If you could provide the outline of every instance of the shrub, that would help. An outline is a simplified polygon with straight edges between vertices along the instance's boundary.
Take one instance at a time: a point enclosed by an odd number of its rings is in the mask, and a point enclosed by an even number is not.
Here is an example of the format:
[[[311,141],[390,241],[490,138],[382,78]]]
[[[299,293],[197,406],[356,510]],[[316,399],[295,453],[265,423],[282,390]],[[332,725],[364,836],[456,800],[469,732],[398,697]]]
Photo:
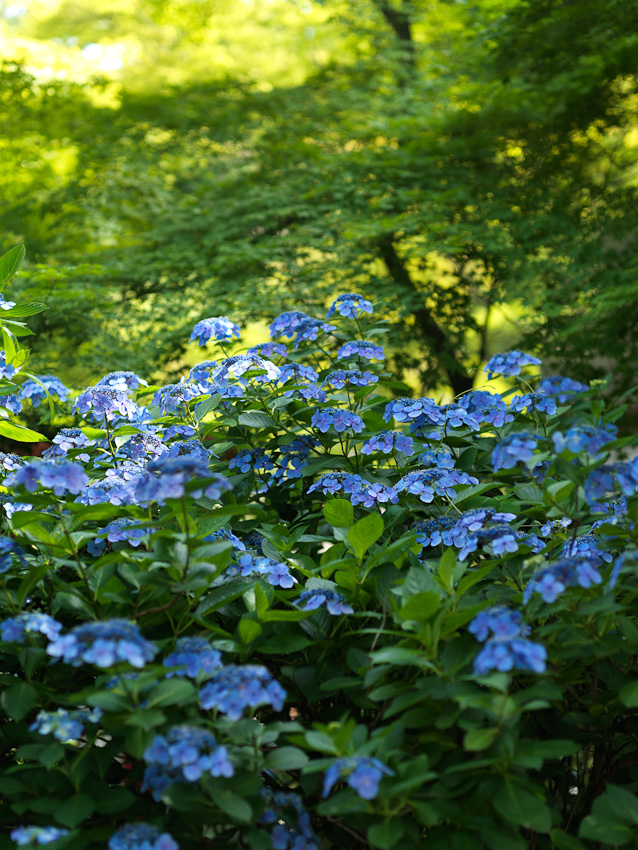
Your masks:
[[[407,390],[383,370],[382,331],[362,298],[346,293],[327,311],[331,324],[294,312],[275,320],[272,341],[228,358],[225,346],[237,327],[224,316],[199,321],[193,337],[217,353],[178,384],[158,389],[131,373],[114,373],[70,399],[52,375],[45,382],[27,372],[21,319],[41,306],[24,304],[3,312],[5,354],[2,398],[44,405],[49,417],[74,414],[79,427],[63,427],[41,460],[3,454],[4,535],[0,540],[2,666],[0,816],[15,845],[134,850],[217,847],[287,850],[372,847],[512,850],[634,845],[638,837],[637,714],[638,460],[623,461],[615,424],[623,409],[606,410],[596,390],[561,377],[539,379],[537,359],[516,351],[492,359],[485,369],[511,381],[513,389],[500,395],[481,388],[448,404],[394,395]],[[14,439],[39,439],[6,415],[0,431]],[[16,249],[0,262],[5,281],[20,264]]]

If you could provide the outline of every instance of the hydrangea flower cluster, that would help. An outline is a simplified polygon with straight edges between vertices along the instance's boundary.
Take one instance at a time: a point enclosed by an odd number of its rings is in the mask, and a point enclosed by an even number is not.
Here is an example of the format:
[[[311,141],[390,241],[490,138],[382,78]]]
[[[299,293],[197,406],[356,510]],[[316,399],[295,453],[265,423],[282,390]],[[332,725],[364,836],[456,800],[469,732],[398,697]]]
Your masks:
[[[534,453],[538,444],[537,438],[531,434],[524,432],[517,432],[502,439],[492,452],[492,466],[495,472],[501,469],[513,469],[518,462],[526,463],[534,458]]]
[[[139,415],[139,407],[131,401],[127,392],[103,385],[99,385],[88,388],[75,399],[72,410],[90,421],[100,424],[113,421],[121,417],[125,419],[132,420]]]
[[[287,346],[282,343],[270,342],[264,342],[252,347],[247,350],[247,354],[254,354],[264,358],[271,358],[274,356],[285,358],[288,353]]]
[[[30,611],[20,613],[0,623],[0,632],[3,642],[23,643],[27,634],[42,633],[51,641],[55,641],[62,629],[62,624],[49,615],[40,612]]]
[[[396,491],[401,492],[406,492],[412,495],[417,495],[422,502],[431,503],[436,495],[453,499],[457,494],[454,487],[458,485],[472,485],[478,483],[478,479],[465,472],[454,469],[449,470],[443,469],[429,469],[412,471],[402,477],[396,484]]]
[[[323,475],[308,489],[308,494],[316,491],[320,491],[325,494],[334,494],[342,490],[349,496],[352,504],[369,507],[390,502],[394,504],[398,502],[399,492],[396,487],[378,483],[373,484],[357,474],[336,472]]]
[[[14,556],[23,566],[26,562],[24,556],[24,550],[14,541],[6,537],[0,537],[0,574],[7,572],[13,564]]]
[[[578,586],[588,588],[595,584],[602,584],[602,578],[597,568],[601,558],[575,555],[576,556],[563,558],[537,571],[525,590],[523,596],[523,605],[530,601],[533,593],[538,593],[545,602],[551,604],[570,586]]]
[[[282,336],[293,337],[299,324],[311,318],[304,313],[299,311],[289,311],[281,314],[273,320],[269,328],[271,339],[275,340]]]
[[[600,541],[596,535],[590,533],[578,536],[565,542],[560,557],[585,557],[595,562],[604,561],[608,563],[612,562],[613,558],[610,552],[601,550],[597,547]]]
[[[259,824],[274,824],[271,834],[271,844],[272,850],[322,850],[322,844],[312,828],[310,817],[299,794],[292,792],[276,791],[266,788],[262,793],[269,805],[265,812],[259,818]]]
[[[0,469],[8,471],[12,471],[18,468],[24,464],[24,460],[25,459],[14,453],[10,453],[0,452]]]
[[[584,453],[594,455],[602,449],[605,444],[616,439],[618,428],[612,424],[600,425],[596,427],[585,425],[572,425],[564,435],[560,432],[555,432],[552,437],[556,452],[562,452],[567,449],[575,454]]]
[[[313,414],[311,420],[311,425],[322,433],[325,433],[333,427],[338,434],[350,429],[354,432],[358,433],[364,430],[365,426],[363,419],[356,414],[344,409],[331,407],[323,407],[317,409]]]
[[[519,411],[527,410],[528,412],[533,411],[544,413],[550,416],[556,414],[557,410],[555,399],[540,392],[531,392],[520,395],[516,395],[511,399],[510,406],[510,410]]]
[[[41,735],[52,734],[59,742],[66,742],[80,739],[84,732],[84,724],[89,723],[99,723],[103,713],[100,708],[84,709],[69,711],[60,708],[55,711],[40,711],[35,720],[29,727],[29,731],[36,731]]]
[[[220,499],[223,493],[233,489],[227,479],[220,474],[211,472],[206,462],[195,455],[188,456],[163,457],[148,463],[145,469],[148,475],[139,477],[132,487],[136,503],[144,505],[154,502],[164,504],[167,499],[182,499],[187,492],[186,488],[194,479],[203,481],[201,488],[194,489],[189,493],[195,500],[204,497],[214,500]]]
[[[108,850],[179,850],[179,846],[169,833],[162,833],[155,827],[148,824],[137,822],[138,823],[125,825],[112,835],[108,843]]]
[[[587,385],[564,376],[550,376],[541,381],[539,387],[539,391],[545,395],[550,396],[554,396],[560,404],[565,404],[576,394],[586,392],[590,389]]]
[[[163,667],[170,668],[165,677],[184,676],[192,678],[212,673],[222,665],[221,654],[209,644],[207,640],[201,637],[187,637],[178,639],[173,651],[163,661]]]
[[[246,665],[240,666],[231,665],[220,668],[199,692],[200,706],[206,710],[217,710],[233,721],[239,720],[247,708],[252,711],[260,705],[271,705],[277,712],[282,710],[286,696],[286,692],[265,667],[258,665]]]
[[[123,542],[125,541],[135,548],[141,545],[148,536],[156,530],[148,527],[142,527],[139,520],[128,518],[119,518],[114,520],[102,529],[98,534],[99,537],[105,537],[108,542],[112,543]]]
[[[29,826],[27,827],[19,827],[10,831],[10,837],[13,842],[19,846],[25,846],[30,845],[32,848],[35,844],[44,845],[50,844],[69,834],[69,830],[52,826],[40,827],[42,826]]]
[[[355,358],[361,358],[369,360],[385,360],[385,355],[382,346],[374,344],[373,342],[366,340],[353,340],[346,343],[337,350],[337,359],[341,360]]]
[[[122,392],[133,392],[137,390],[142,386],[147,387],[149,383],[133,372],[131,371],[120,371],[118,370],[107,374],[98,381],[98,386],[107,386]]]
[[[354,293],[340,294],[327,311],[326,318],[330,319],[337,311],[341,316],[355,319],[362,313],[367,313],[372,314],[373,310],[372,304],[362,296]]]
[[[319,337],[319,333],[328,334],[337,327],[321,320],[312,318],[307,318],[295,325],[294,334],[294,350],[297,351],[299,346],[302,342],[309,342],[316,341]]]
[[[52,439],[52,444],[41,456],[45,459],[66,458],[69,452],[94,446],[96,442],[88,438],[80,428],[62,428]],[[79,452],[75,457],[84,463],[88,463],[90,457],[87,452]]]
[[[56,637],[47,647],[47,653],[55,658],[60,658],[66,663],[76,667],[83,663],[91,663],[104,669],[120,662],[126,662],[137,668],[142,668],[156,656],[157,649],[152,643],[143,638],[136,624],[123,619],[114,618],[106,621],[88,622],[74,628],[65,635]]]
[[[322,794],[326,798],[339,779],[344,779],[347,783],[362,799],[371,800],[377,796],[380,782],[384,775],[395,775],[393,771],[376,758],[366,757],[350,757],[337,759],[328,769],[324,775]]]
[[[521,612],[509,610],[506,606],[496,606],[481,612],[470,624],[469,631],[475,635],[478,640],[486,643],[474,660],[474,673],[479,676],[486,675],[493,670],[506,673],[514,668],[541,673],[545,671],[547,653],[544,646],[525,639],[530,631],[529,627],[523,624]]]
[[[231,564],[226,571],[226,577],[245,576],[263,576],[270,585],[291,589],[298,580],[291,574],[287,564],[280,562],[276,562],[266,556],[255,556],[249,552],[238,552],[236,563]]]
[[[407,456],[415,455],[414,443],[414,439],[397,431],[387,430],[379,432],[364,443],[361,447],[362,454],[369,455],[375,452],[382,452],[385,454],[389,454],[395,451],[403,454]]]
[[[235,337],[240,339],[240,330],[239,326],[226,317],[211,317],[199,321],[194,326],[190,337],[190,341],[197,340],[199,347],[204,347],[212,338],[217,342],[221,342],[231,340]]]
[[[445,417],[442,411],[433,399],[427,398],[397,398],[388,403],[385,408],[383,416],[384,422],[389,422],[391,418],[398,422],[405,422],[419,428],[427,424],[432,425],[440,425],[444,423]]]
[[[348,370],[339,369],[330,372],[324,382],[328,383],[336,389],[340,389],[346,387],[367,387],[379,381],[378,376],[374,375],[369,371],[353,370]]]
[[[179,383],[167,385],[158,389],[153,396],[152,404],[158,408],[163,415],[171,413],[177,414],[187,409],[189,401],[202,395],[202,390],[199,385],[183,381]]]
[[[605,464],[595,469],[589,474],[585,483],[585,498],[590,503],[600,500],[609,492],[620,490],[625,496],[631,496],[638,492],[638,456],[629,461],[610,464]]]
[[[19,467],[2,481],[2,485],[9,488],[14,487],[24,486],[27,491],[33,493],[40,487],[44,489],[51,489],[56,496],[61,496],[68,492],[74,494],[79,494],[87,486],[89,479],[87,474],[80,464],[68,461],[34,460]]]
[[[506,353],[500,353],[495,355],[489,360],[484,369],[489,380],[498,375],[505,376],[515,376],[520,374],[523,367],[530,365],[540,365],[542,361],[534,356],[516,350],[512,350]]]
[[[40,405],[48,396],[55,397],[61,401],[65,401],[69,398],[70,391],[57,377],[50,375],[38,376],[38,381],[29,378],[21,387],[18,394],[18,398],[23,401],[28,400],[35,406]]]
[[[301,610],[308,611],[316,610],[323,606],[325,606],[329,614],[333,615],[350,614],[354,613],[352,606],[346,603],[345,598],[341,593],[331,590],[316,588],[304,590],[294,602]]]
[[[164,735],[156,735],[151,744],[144,752],[144,760],[149,766],[145,772],[142,790],[152,790],[154,799],[159,800],[166,787],[176,782],[195,782],[205,775],[213,777],[232,777],[235,773],[225,746],[219,745],[212,734],[207,730],[191,726],[184,725],[173,727]]]
[[[466,409],[477,422],[500,428],[506,424],[514,421],[514,416],[510,413],[506,404],[500,396],[483,390],[473,390],[458,398],[458,405]]]

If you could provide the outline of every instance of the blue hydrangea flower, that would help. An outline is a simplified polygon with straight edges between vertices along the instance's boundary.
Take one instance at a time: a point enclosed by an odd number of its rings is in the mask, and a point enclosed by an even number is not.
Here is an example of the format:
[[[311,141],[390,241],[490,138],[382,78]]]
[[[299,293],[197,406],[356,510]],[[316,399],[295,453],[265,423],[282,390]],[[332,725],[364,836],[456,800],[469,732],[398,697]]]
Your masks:
[[[429,469],[427,470],[415,470],[402,477],[396,485],[396,491],[405,492],[419,496],[420,500],[425,503],[432,502],[435,495],[453,498],[457,495],[454,487],[460,485],[477,484],[479,480],[465,472],[453,469]]]
[[[10,837],[13,842],[19,846],[39,844],[44,845],[52,843],[69,834],[69,830],[52,826],[40,827],[42,826],[31,826],[27,827],[19,827],[10,831]],[[165,849],[170,850],[170,848]]]
[[[7,364],[6,357],[6,352],[3,348],[0,352],[0,378],[4,378],[11,379],[19,370],[11,364]]]
[[[9,488],[23,486],[30,492],[34,492],[40,487],[53,490],[55,496],[62,496],[67,492],[78,495],[87,485],[90,479],[80,464],[67,461],[60,461],[34,460],[18,468],[2,481],[2,485]]]
[[[247,548],[242,541],[231,531],[225,528],[222,528],[206,536],[202,539],[207,540],[225,540],[231,542],[234,548],[243,551]]]
[[[276,562],[265,556],[256,557],[248,552],[240,552],[236,558],[236,563],[231,564],[224,574],[228,577],[234,577],[239,575],[243,577],[254,576],[263,576],[269,584],[287,589],[291,589],[298,580],[291,574],[287,564],[280,562]]]
[[[14,453],[8,453],[0,452],[0,470],[13,471],[24,465],[26,459]]]
[[[98,381],[98,386],[106,386],[122,392],[136,391],[142,386],[148,386],[148,382],[140,377],[132,371],[115,371],[107,374]]]
[[[526,463],[534,458],[534,453],[537,447],[538,441],[534,435],[526,432],[517,432],[502,439],[493,450],[491,460],[494,471],[501,469],[510,469],[520,462]]]
[[[609,563],[613,560],[611,553],[603,551],[598,548],[599,539],[593,534],[584,534],[566,541],[561,552],[559,557],[585,557],[595,562],[599,562],[602,560]]]
[[[119,662],[127,662],[137,668],[143,668],[147,662],[152,661],[158,650],[151,642],[144,639],[135,623],[119,618],[109,620],[90,622],[74,627],[68,634],[55,638],[48,646],[46,652],[55,658],[60,658],[66,663],[76,667],[80,666],[83,662],[90,663],[102,668],[110,667]]]
[[[238,340],[240,337],[240,330],[239,326],[226,317],[213,317],[204,319],[195,324],[190,337],[190,341],[197,340],[200,347],[205,346],[211,338],[218,342],[232,340],[234,335]]]
[[[453,540],[451,533],[456,524],[455,518],[450,516],[442,516],[420,521],[414,524],[414,529],[417,533],[416,542],[423,547],[435,546],[443,544],[451,547]]]
[[[301,608],[301,610],[308,611],[316,610],[324,605],[329,613],[333,615],[349,614],[354,613],[352,607],[345,602],[345,598],[341,593],[331,590],[319,588],[313,588],[302,592],[298,598],[293,603]]]
[[[576,585],[586,588],[602,583],[602,578],[596,567],[600,560],[582,556],[574,556],[561,559],[537,571],[525,590],[523,597],[523,604],[527,604],[534,592],[538,593],[545,602],[551,604],[564,592],[567,587]]]
[[[102,424],[105,420],[110,422],[121,417],[131,421],[139,415],[140,409],[129,397],[127,392],[104,386],[95,386],[88,388],[78,396],[73,404],[72,410],[86,419]]]
[[[474,675],[485,675],[494,670],[506,672],[514,668],[541,673],[545,670],[547,653],[543,646],[525,639],[531,630],[523,623],[521,611],[512,611],[504,606],[494,606],[479,613],[469,626],[469,630],[481,642],[486,641],[485,645],[474,661]]]
[[[394,772],[376,758],[356,756],[338,759],[325,771],[322,794],[326,798],[339,779],[345,779],[348,785],[362,798],[366,800],[372,800],[377,796],[380,782],[384,775],[394,776]]]
[[[236,456],[229,461],[229,469],[237,468],[241,473],[247,473],[253,469],[266,471],[274,469],[274,465],[270,458],[263,449],[260,448],[241,450]]]
[[[451,403],[440,407],[440,410],[443,415],[446,429],[452,428],[456,429],[466,427],[473,431],[480,431],[481,423],[481,419],[461,405],[456,403]]]
[[[202,688],[199,693],[201,707],[206,710],[217,710],[233,721],[240,719],[246,707],[252,710],[261,705],[269,704],[277,711],[283,710],[286,692],[265,667],[257,665],[246,665],[240,666],[230,665],[219,669]]]
[[[112,835],[108,843],[108,850],[179,850],[179,846],[169,833],[162,833],[155,827],[148,824],[137,822],[138,823],[125,825]]]
[[[414,439],[398,431],[387,430],[379,432],[367,441],[361,447],[361,453],[368,455],[379,451],[385,454],[389,454],[396,451],[410,457],[415,454],[414,445]]]
[[[15,512],[26,511],[30,511],[33,509],[33,505],[25,503],[16,502],[12,495],[6,494],[0,494],[0,502],[8,518],[11,519]]]
[[[352,474],[341,472],[331,472],[320,476],[315,483],[310,486],[308,490],[308,494],[318,490],[325,495],[332,495],[344,489],[344,483],[349,479],[353,478]]]
[[[356,357],[363,358],[369,360],[385,360],[385,355],[382,346],[378,345],[366,340],[352,340],[340,347],[337,352],[337,359],[348,359]]]
[[[95,441],[88,438],[80,428],[63,428],[53,437],[52,445],[41,455],[45,459],[65,458],[70,451],[87,448],[95,445]],[[89,454],[85,452],[77,453],[77,459],[85,463],[89,461]]]
[[[27,634],[34,633],[42,633],[51,641],[56,641],[62,629],[62,624],[49,615],[35,611],[33,612],[22,612],[0,623],[0,632],[3,642],[23,643]]]
[[[248,371],[265,371],[265,375],[254,377],[258,383],[279,380],[281,373],[281,369],[273,363],[254,354],[239,354],[227,358],[213,374],[213,380],[222,382],[232,379],[239,379]],[[239,380],[242,385],[247,386],[248,380]]]
[[[372,314],[373,310],[371,302],[367,300],[362,296],[354,293],[340,294],[327,311],[326,318],[330,319],[337,311],[341,316],[355,319],[362,313],[367,313]]]
[[[225,746],[218,745],[213,735],[207,730],[185,725],[172,727],[166,735],[157,735],[144,753],[144,760],[156,769],[145,772],[142,792],[152,788],[154,798],[159,801],[166,786],[175,782],[195,782],[205,775],[213,777],[233,777],[234,769]]]
[[[18,415],[23,409],[22,401],[13,393],[0,395],[0,406],[15,415]]]
[[[538,411],[551,416],[557,412],[557,406],[555,400],[551,397],[547,396],[541,392],[529,393],[514,396],[510,402],[510,409],[516,411],[521,411],[525,410],[532,411]]]
[[[614,588],[623,569],[627,562],[633,562],[635,565],[638,561],[638,550],[634,549],[624,551],[615,561],[615,562],[609,578],[609,585],[610,589]]]
[[[500,396],[483,390],[473,390],[458,398],[458,405],[464,408],[480,422],[500,428],[506,424],[514,421],[514,416],[510,413],[506,404]]]
[[[124,517],[113,520],[99,532],[98,537],[104,537],[111,543],[124,542],[128,542],[132,547],[136,548],[141,545],[148,536],[153,533],[157,529],[146,527],[140,527],[141,524],[139,520]]]
[[[299,324],[311,318],[304,313],[299,311],[289,311],[281,314],[273,320],[269,328],[271,339],[274,340],[282,336],[293,337]]]
[[[154,433],[138,433],[130,437],[118,447],[118,457],[126,458],[139,463],[143,463],[149,460],[156,459],[170,453],[171,449]],[[180,453],[176,451],[175,454]]]
[[[588,385],[579,382],[563,376],[550,376],[541,381],[539,389],[544,395],[556,397],[560,404],[565,404],[573,395],[589,391]]]
[[[330,384],[337,389],[341,389],[347,385],[355,387],[362,387],[369,386],[377,382],[380,378],[369,371],[339,369],[330,372],[324,382]]]
[[[572,522],[571,518],[564,517],[554,521],[548,520],[540,527],[540,532],[543,537],[547,537],[555,530],[559,530],[567,528]]]
[[[21,400],[29,400],[33,406],[37,406],[47,399],[47,395],[58,398],[61,401],[65,401],[68,397],[70,392],[56,376],[48,375],[37,376],[40,383],[38,383],[32,379],[27,380],[20,388],[18,396]]]
[[[497,375],[506,376],[512,376],[519,375],[523,367],[530,365],[540,365],[542,361],[539,359],[523,352],[514,350],[507,352],[494,355],[485,366],[483,371],[487,373],[488,381]]]
[[[135,504],[135,499],[128,482],[116,477],[112,477],[99,480],[93,481],[78,495],[75,501],[85,505],[93,505],[97,504],[110,503],[117,506],[124,504]]]
[[[435,425],[444,424],[445,416],[443,412],[433,399],[427,398],[397,398],[387,404],[384,411],[383,419],[386,423],[391,419],[401,422],[417,423],[420,427],[426,424]]]
[[[284,386],[289,380],[297,384],[302,382],[315,383],[319,380],[318,373],[312,367],[297,363],[285,363],[281,368],[280,375],[277,381]]]
[[[302,342],[311,341],[316,341],[319,337],[319,333],[326,334],[336,329],[336,326],[327,323],[321,320],[312,318],[307,318],[296,325],[294,332],[294,350],[296,351]]]
[[[196,383],[208,381],[215,370],[219,368],[219,362],[212,360],[207,360],[199,363],[192,367],[189,372],[189,377],[192,382]]]
[[[310,817],[299,794],[285,791],[276,791],[266,788],[261,791],[269,806],[259,818],[258,824],[274,824],[271,834],[271,844],[272,850],[322,850],[322,844],[312,828]]]
[[[165,457],[149,462],[146,467],[147,475],[138,477],[133,483],[136,502],[143,506],[156,502],[163,505],[167,499],[181,499],[187,494],[186,486],[195,480],[202,480],[202,488],[190,491],[189,495],[194,499],[200,499],[203,495],[212,500],[219,500],[223,493],[232,489],[230,482],[223,476],[210,470],[206,461],[195,455],[189,456]]]
[[[16,302],[11,302],[13,301],[6,300],[2,294],[0,294],[0,309],[6,310],[10,310],[16,306]]]
[[[152,402],[153,406],[158,407],[163,416],[170,413],[178,414],[183,412],[187,408],[190,401],[203,395],[202,388],[197,384],[188,383],[183,381],[179,383],[167,385],[158,389],[154,394]]]
[[[344,491],[350,496],[350,500],[353,505],[361,505],[365,507],[370,508],[380,504],[390,503],[395,504],[399,501],[399,493],[397,487],[387,485],[380,483],[372,483],[358,475],[354,474],[349,476],[344,480],[343,487]]]
[[[419,461],[425,465],[434,467],[445,470],[454,468],[454,460],[449,452],[444,450],[440,451],[429,450],[419,454]]]
[[[81,709],[70,711],[61,708],[54,711],[40,711],[35,720],[29,727],[29,731],[36,731],[41,735],[52,734],[59,742],[66,742],[72,740],[78,740],[82,737],[85,723],[98,723],[102,716],[102,709],[98,708],[88,709]]]
[[[564,435],[560,432],[555,432],[552,436],[556,452],[562,452],[566,448],[575,454],[583,452],[590,454],[596,454],[607,443],[616,439],[618,428],[612,424],[600,424],[596,427],[585,425],[572,425]]]
[[[589,503],[603,499],[606,493],[618,489],[627,496],[631,496],[638,492],[638,456],[630,461],[604,465],[594,470],[589,474],[585,483],[585,498]]]
[[[356,414],[344,409],[329,407],[323,407],[317,409],[313,414],[311,420],[311,425],[322,433],[326,433],[332,426],[339,434],[349,429],[357,433],[362,432],[366,426],[362,418]]]
[[[201,674],[208,674],[213,672],[222,665],[221,654],[211,646],[206,639],[199,637],[185,637],[177,640],[174,651],[163,660],[163,666],[169,668],[177,668],[167,673],[165,677],[184,676],[191,678],[196,678]]]
[[[167,457],[193,457],[197,458],[203,462],[208,463],[211,457],[211,453],[203,444],[199,439],[190,438],[190,439],[174,441],[168,447],[166,453]]]
[[[547,545],[534,534],[526,534],[520,531],[511,529],[508,525],[500,524],[493,524],[476,531],[467,533],[464,537],[453,532],[454,545],[460,545],[459,560],[465,560],[469,555],[477,550],[479,546],[488,548],[495,557],[517,552],[522,544],[528,546],[536,553]]]
[[[286,357],[288,353],[286,345],[274,342],[265,342],[252,347],[247,350],[247,354],[254,354],[264,358],[270,359],[274,356]]]
[[[13,556],[23,565],[25,564],[24,551],[17,543],[8,537],[0,536],[0,574],[7,572],[13,564]]]

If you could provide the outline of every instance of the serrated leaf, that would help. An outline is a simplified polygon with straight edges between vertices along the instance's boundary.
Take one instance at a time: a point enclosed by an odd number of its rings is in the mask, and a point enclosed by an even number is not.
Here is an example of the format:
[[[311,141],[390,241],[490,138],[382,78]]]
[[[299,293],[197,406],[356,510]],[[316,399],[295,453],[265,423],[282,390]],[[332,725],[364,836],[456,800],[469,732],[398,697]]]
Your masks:
[[[309,760],[308,756],[301,750],[296,747],[290,746],[283,746],[270,751],[267,756],[265,762],[265,767],[268,769],[289,771],[301,769],[306,766]]]
[[[233,819],[243,823],[248,823],[252,817],[252,809],[248,802],[240,796],[229,791],[216,791],[214,797],[214,802],[222,811]]]
[[[350,527],[354,521],[354,510],[351,502],[344,499],[333,499],[325,503],[323,510],[323,514],[326,520],[331,526],[339,528]]]
[[[362,560],[366,552],[381,536],[384,530],[384,523],[382,517],[377,513],[371,513],[360,520],[353,526],[349,530],[346,537],[353,549],[358,559]]]
[[[470,730],[464,734],[463,746],[466,751],[481,751],[489,748],[499,734],[498,728],[487,728],[483,729],[478,729]]]
[[[272,426],[275,424],[274,420],[271,416],[258,410],[249,410],[240,414],[238,418],[239,423],[252,428],[264,428]]]
[[[47,437],[37,432],[23,426],[21,426],[7,420],[2,419],[0,422],[0,435],[4,436],[12,440],[23,442],[39,442],[46,441]]]
[[[19,271],[26,254],[26,250],[24,244],[12,248],[0,258],[0,289]]]

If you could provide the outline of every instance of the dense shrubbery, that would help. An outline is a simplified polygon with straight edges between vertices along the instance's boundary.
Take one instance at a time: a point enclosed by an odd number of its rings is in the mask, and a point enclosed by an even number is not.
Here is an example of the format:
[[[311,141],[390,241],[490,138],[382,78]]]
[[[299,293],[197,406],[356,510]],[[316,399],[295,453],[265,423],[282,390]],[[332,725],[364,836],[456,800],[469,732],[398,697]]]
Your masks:
[[[367,847],[514,850],[632,844],[638,839],[636,721],[638,460],[623,461],[614,423],[622,410],[606,411],[596,390],[561,377],[539,379],[538,361],[516,351],[492,359],[487,371],[510,377],[513,389],[502,396],[486,390],[471,391],[450,404],[396,396],[403,388],[383,372],[382,323],[375,323],[370,302],[344,294],[323,320],[288,312],[273,322],[273,340],[228,358],[224,346],[240,332],[226,317],[198,322],[192,336],[215,353],[181,383],[157,389],[131,373],[112,373],[80,394],[26,372],[20,318],[40,309],[37,304],[3,310],[5,352],[2,391],[6,411],[41,404],[49,417],[73,413],[79,426],[63,428],[40,460],[4,454],[4,536],[0,538],[2,671],[0,818],[18,845],[131,850],[220,847],[288,850]],[[36,439],[5,417],[0,430],[12,438]],[[4,280],[18,267],[19,252],[1,260]]]

